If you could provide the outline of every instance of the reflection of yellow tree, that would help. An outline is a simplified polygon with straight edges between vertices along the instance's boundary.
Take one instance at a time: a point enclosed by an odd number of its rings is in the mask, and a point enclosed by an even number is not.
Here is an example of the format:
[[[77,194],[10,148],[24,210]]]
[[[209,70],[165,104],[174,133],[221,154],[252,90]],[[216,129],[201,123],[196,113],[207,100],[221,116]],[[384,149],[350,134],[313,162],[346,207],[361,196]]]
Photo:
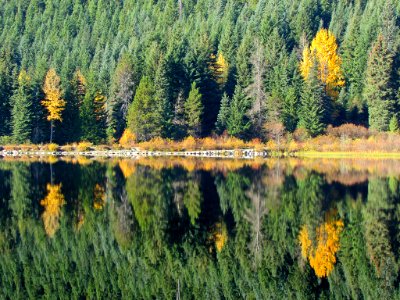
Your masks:
[[[221,222],[217,222],[219,223],[215,224],[212,235],[212,240],[214,241],[215,245],[216,248],[218,252],[221,252],[226,243],[228,239],[228,234],[227,229],[225,223]]]
[[[58,185],[48,184],[47,187],[48,194],[40,203],[45,209],[42,215],[42,217],[44,224],[45,230],[48,236],[52,237],[59,228],[59,222],[61,215],[61,207],[65,204],[64,197],[61,191],[61,184]]]
[[[94,198],[93,207],[97,210],[101,210],[105,205],[106,199],[105,188],[98,184],[96,184],[94,188]]]
[[[310,238],[310,235],[306,226],[303,226],[300,232],[299,237],[303,259],[308,259],[311,267],[312,267],[318,277],[327,277],[332,271],[336,262],[336,254],[340,247],[339,238],[341,232],[342,232],[344,225],[342,220],[335,220],[332,214],[327,214],[326,221],[316,229],[316,246]]]

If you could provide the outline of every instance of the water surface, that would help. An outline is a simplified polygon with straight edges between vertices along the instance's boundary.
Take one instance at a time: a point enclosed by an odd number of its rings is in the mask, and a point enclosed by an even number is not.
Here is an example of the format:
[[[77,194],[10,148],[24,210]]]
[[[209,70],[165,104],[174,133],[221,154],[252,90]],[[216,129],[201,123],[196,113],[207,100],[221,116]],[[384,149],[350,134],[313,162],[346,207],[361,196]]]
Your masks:
[[[400,160],[361,160],[307,159],[231,160],[187,159],[94,160],[83,158],[60,160],[53,158],[42,160],[26,158],[17,160],[0,160],[0,292],[3,298],[17,299],[38,298],[89,299],[97,298],[158,299],[239,299],[287,299],[296,298],[305,299],[326,298],[393,299],[399,296],[400,196],[399,192]]]

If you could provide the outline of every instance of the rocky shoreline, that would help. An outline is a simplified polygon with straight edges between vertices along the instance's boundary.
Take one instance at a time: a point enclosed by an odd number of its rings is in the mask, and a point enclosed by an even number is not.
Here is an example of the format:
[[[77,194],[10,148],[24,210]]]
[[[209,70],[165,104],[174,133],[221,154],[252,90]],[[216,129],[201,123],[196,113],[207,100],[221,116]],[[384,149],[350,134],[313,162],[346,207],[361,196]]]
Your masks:
[[[6,150],[0,151],[0,156],[7,157],[38,156],[36,157],[54,156],[58,157],[69,156],[101,157],[122,157],[126,158],[155,157],[163,157],[167,156],[178,157],[187,157],[232,158],[244,158],[267,157],[268,153],[265,151],[256,151],[252,149],[228,150],[213,150],[179,151],[146,151],[138,149],[130,149],[128,150],[100,150],[78,151],[42,151]]]

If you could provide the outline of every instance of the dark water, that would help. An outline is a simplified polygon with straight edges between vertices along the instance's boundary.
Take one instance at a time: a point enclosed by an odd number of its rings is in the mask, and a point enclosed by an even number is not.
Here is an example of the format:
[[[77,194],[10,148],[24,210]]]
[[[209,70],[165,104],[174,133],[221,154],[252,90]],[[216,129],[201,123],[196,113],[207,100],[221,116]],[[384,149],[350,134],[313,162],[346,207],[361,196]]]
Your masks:
[[[4,299],[50,298],[79,299],[195,299],[315,299],[394,299],[399,297],[400,196],[399,192],[400,160],[294,160],[241,161],[180,159],[162,160],[158,159],[97,161],[82,159],[68,161],[0,160],[0,293]]]

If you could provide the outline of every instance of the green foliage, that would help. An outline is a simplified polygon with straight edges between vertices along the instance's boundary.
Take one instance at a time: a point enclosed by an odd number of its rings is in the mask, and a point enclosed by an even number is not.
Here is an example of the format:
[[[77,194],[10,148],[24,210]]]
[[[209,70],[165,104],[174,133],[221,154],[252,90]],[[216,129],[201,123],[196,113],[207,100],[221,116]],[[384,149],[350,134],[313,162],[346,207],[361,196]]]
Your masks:
[[[154,98],[155,93],[154,86],[150,78],[145,75],[141,80],[138,87],[133,101],[129,108],[127,120],[128,126],[135,135],[139,141],[144,141],[160,135],[162,127],[162,119],[158,107],[158,103],[155,103]]]
[[[389,128],[389,123],[393,113],[394,105],[394,95],[391,84],[391,79],[393,56],[385,42],[384,37],[380,35],[371,50],[368,61],[368,67],[366,73],[366,83],[363,96],[368,103],[369,119],[370,128],[379,131],[387,131]]]
[[[13,138],[15,143],[20,143],[29,142],[31,138],[33,113],[32,110],[32,91],[30,79],[26,72],[22,71],[19,76],[17,91],[13,95],[11,99],[13,104],[12,115],[12,132]]]
[[[5,1],[0,8],[0,137],[13,135],[12,114],[20,111],[22,96],[17,87],[17,76],[22,69],[31,75],[30,92],[31,114],[26,122],[30,124],[30,140],[35,143],[46,142],[50,131],[45,119],[47,113],[40,103],[45,96],[42,89],[46,73],[51,67],[57,70],[66,104],[62,114],[63,123],[57,123],[56,142],[62,144],[89,139],[95,143],[117,141],[130,122],[128,116],[142,77],[148,77],[152,86],[150,112],[137,114],[141,121],[155,122],[148,125],[138,124],[139,141],[158,136],[180,140],[188,134],[200,134],[197,129],[186,131],[185,103],[194,81],[202,97],[202,113],[200,119],[201,135],[206,136],[214,132],[221,133],[229,128],[230,134],[252,138],[262,138],[262,126],[265,121],[283,122],[288,131],[293,131],[301,118],[299,72],[299,56],[320,28],[329,28],[337,37],[345,82],[340,103],[332,103],[325,97],[323,123],[354,123],[367,125],[369,118],[372,129],[387,131],[392,114],[398,115],[399,103],[393,103],[400,83],[399,30],[398,25],[399,6],[395,0],[332,1],[328,0],[236,1],[185,1],[181,0],[139,1],[127,0],[112,4],[102,1],[85,1],[28,0],[24,1]],[[370,48],[381,33],[391,58],[375,49],[373,55],[382,57],[381,61],[369,57]],[[91,103],[99,94],[103,96],[104,107],[100,113],[97,103]],[[233,97],[239,86],[247,101],[239,101]],[[87,81],[85,91],[79,88],[78,71]],[[225,94],[231,99],[233,110],[227,115]],[[247,118],[251,119],[253,128],[247,128]],[[232,124],[233,117],[239,124]]]
[[[201,134],[201,118],[203,113],[202,96],[199,91],[199,90],[196,86],[196,82],[192,83],[190,92],[188,98],[185,103],[184,106],[185,119],[187,128],[187,132],[190,136],[197,137]]]
[[[220,107],[217,119],[216,126],[217,133],[222,133],[227,127],[227,120],[229,119],[230,113],[230,100],[227,94],[225,92],[222,98]]]
[[[238,137],[243,137],[249,129],[251,125],[246,114],[248,110],[248,100],[242,88],[237,84],[233,98],[231,102],[230,113],[226,123],[227,129],[228,134]]]
[[[301,104],[299,116],[299,122],[298,126],[307,130],[307,131],[311,136],[315,136],[323,132],[325,128],[324,120],[325,110],[323,98],[324,98],[323,92],[323,88],[317,77],[316,72],[316,68],[314,67],[310,75],[308,80],[304,83],[303,88],[301,95]]]

